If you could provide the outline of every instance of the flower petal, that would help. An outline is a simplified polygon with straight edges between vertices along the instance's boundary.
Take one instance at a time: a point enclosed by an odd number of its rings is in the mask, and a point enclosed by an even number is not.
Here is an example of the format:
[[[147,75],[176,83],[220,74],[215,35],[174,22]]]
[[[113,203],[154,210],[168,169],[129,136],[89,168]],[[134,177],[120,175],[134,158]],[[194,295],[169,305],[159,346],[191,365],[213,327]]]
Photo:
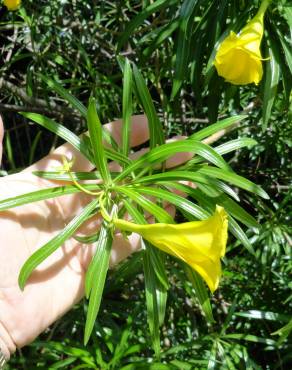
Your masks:
[[[221,271],[220,257],[224,257],[227,240],[227,230],[228,226],[227,215],[225,211],[222,207],[217,206],[214,215],[207,219],[202,221],[196,221],[179,224],[165,224],[161,223],[145,225],[138,225],[122,220],[114,220],[114,225],[122,230],[135,232],[139,233],[142,237],[161,250],[182,260],[198,272],[206,282],[212,292],[218,287]]]

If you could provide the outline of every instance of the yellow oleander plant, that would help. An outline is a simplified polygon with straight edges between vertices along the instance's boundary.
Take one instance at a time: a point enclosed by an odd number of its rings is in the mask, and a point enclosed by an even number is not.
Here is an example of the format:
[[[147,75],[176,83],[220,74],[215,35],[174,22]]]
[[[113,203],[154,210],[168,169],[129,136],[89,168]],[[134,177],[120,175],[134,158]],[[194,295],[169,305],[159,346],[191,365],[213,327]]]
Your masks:
[[[262,39],[264,32],[264,15],[271,0],[263,0],[259,10],[254,18],[248,22],[244,28],[237,34],[231,31],[229,35],[223,40],[219,46],[215,57],[214,64],[219,75],[229,82],[236,85],[244,85],[252,83],[258,84],[261,81],[263,73],[262,62],[263,58],[262,57],[260,48]]]
[[[225,254],[227,238],[227,229],[253,254],[253,249],[237,221],[249,226],[258,227],[256,220],[237,203],[238,197],[230,185],[265,198],[269,197],[262,188],[234,172],[221,155],[246,146],[251,147],[257,143],[250,138],[240,138],[220,147],[213,147],[202,142],[205,138],[246,118],[243,114],[231,117],[215,123],[180,141],[165,142],[164,132],[145,82],[136,65],[125,59],[123,63],[123,113],[122,144],[118,145],[110,133],[103,128],[96,110],[97,104],[95,98],[91,97],[87,108],[58,83],[44,76],[40,76],[45,83],[59,94],[86,120],[89,134],[79,137],[62,125],[49,118],[37,113],[20,113],[26,118],[46,128],[69,143],[93,164],[94,170],[90,172],[74,172],[72,168],[74,160],[63,159],[63,166],[50,171],[35,171],[35,175],[61,184],[56,186],[0,201],[0,211],[30,203],[75,193],[85,193],[90,196],[88,203],[81,212],[72,219],[60,233],[30,256],[21,269],[19,276],[19,287],[24,290],[28,279],[36,268],[71,237],[88,244],[96,243],[96,252],[86,272],[85,295],[89,299],[84,339],[85,345],[89,341],[99,309],[108,272],[112,243],[115,232],[121,231],[127,239],[127,232],[140,234],[142,238],[141,258],[144,270],[148,318],[153,347],[158,357],[160,352],[159,328],[163,322],[167,299],[168,279],[165,267],[165,253],[175,258],[174,263],[182,262],[186,273],[185,278],[189,277],[207,320],[214,323],[206,282],[212,293],[218,288],[221,274],[221,259]],[[149,151],[134,160],[130,159],[130,139],[133,98],[142,106],[148,119],[150,138]],[[80,226],[95,214],[103,218],[102,226],[91,235],[82,237],[75,235]],[[166,168],[166,160],[177,153],[191,152],[195,157],[186,163],[174,168]],[[186,221],[176,225],[176,220],[163,208],[163,201],[173,205],[184,214]],[[108,161],[116,161],[120,166],[120,172],[111,172]],[[183,191],[189,199],[178,194],[176,190]],[[148,225],[149,214],[155,223]]]

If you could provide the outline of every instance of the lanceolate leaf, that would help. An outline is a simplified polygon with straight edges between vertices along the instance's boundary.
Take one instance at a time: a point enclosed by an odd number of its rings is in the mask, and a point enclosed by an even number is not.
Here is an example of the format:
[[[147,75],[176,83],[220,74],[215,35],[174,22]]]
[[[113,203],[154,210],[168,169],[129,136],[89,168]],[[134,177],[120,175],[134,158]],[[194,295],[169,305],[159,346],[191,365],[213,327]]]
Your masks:
[[[164,265],[161,256],[161,252],[156,250],[151,244],[144,240],[143,263],[145,280],[147,315],[152,341],[153,348],[157,357],[160,355],[160,333],[159,328],[163,323],[165,314],[167,295],[167,291],[168,283]],[[143,215],[127,201],[125,201],[126,207],[133,219],[136,223],[145,224],[146,221]]]
[[[207,212],[202,208],[198,206],[186,199],[176,194],[171,193],[171,192],[156,188],[146,187],[138,187],[134,189],[138,192],[139,192],[159,198],[160,198],[169,202],[184,210],[184,211],[189,213],[199,219],[204,219],[208,217],[209,216]]]
[[[242,229],[234,219],[229,215],[229,221],[228,219],[229,225],[229,229],[232,234],[240,241],[251,254],[255,256],[255,252],[253,247],[246,235]]]
[[[35,122],[44,127],[50,131],[54,133],[69,143],[86,157],[89,161],[93,162],[93,161],[87,147],[83,141],[76,135],[62,125],[57,123],[51,119],[44,116],[40,114],[34,113],[30,113],[20,112],[23,116]]]
[[[162,260],[161,256],[163,252],[162,252],[157,249],[153,247],[148,243],[149,248],[148,248],[152,266],[160,283],[167,289],[168,289],[168,281],[166,273],[164,264]],[[147,223],[143,215],[139,212],[137,208],[132,205],[131,203],[124,199],[124,203],[127,210],[130,216],[133,218],[134,222],[141,224],[145,224]]]
[[[74,236],[74,239],[83,244],[92,244],[98,241],[99,237],[99,232],[86,236],[77,236],[79,235]]]
[[[139,12],[137,16],[133,18],[126,28],[123,32],[122,35],[119,40],[118,45],[118,50],[119,52],[122,47],[127,41],[135,29],[139,27],[144,21],[144,20],[152,14],[159,11],[164,8],[168,6],[170,6],[176,1],[172,0],[157,0],[149,5],[144,9],[140,12]]]
[[[93,285],[93,279],[97,277],[93,275],[97,274],[96,273],[97,265],[99,265],[102,254],[102,250],[103,252],[105,250],[105,246],[108,239],[108,231],[107,229],[104,225],[100,230],[98,236],[96,248],[96,252],[90,263],[86,272],[85,288],[85,292],[86,298],[89,298],[90,292]]]
[[[252,216],[247,212],[237,203],[225,195],[221,195],[218,199],[218,204],[219,204],[223,206],[227,212],[247,226],[250,227],[254,227],[258,229],[259,225],[255,218]]]
[[[87,109],[76,97],[72,95],[61,85],[57,82],[45,76],[40,74],[41,79],[51,88],[57,92],[65,100],[70,103],[72,107],[76,109],[85,119],[87,115]]]
[[[209,166],[202,166],[196,171],[172,171],[143,177],[143,178],[135,180],[135,183],[143,183],[167,181],[176,181],[187,180],[204,183],[212,185],[212,181],[208,181],[208,177],[221,179],[250,192],[254,193],[266,199],[269,198],[268,194],[259,186],[244,178],[234,173],[217,168]]]
[[[35,268],[55,251],[69,238],[74,234],[74,233],[87,219],[98,205],[98,199],[96,199],[93,201],[84,208],[80,215],[76,216],[57,236],[52,239],[38,250],[30,256],[23,266],[20,272],[18,282],[21,289],[23,290],[26,282],[29,277]]]
[[[250,148],[256,145],[257,145],[257,141],[253,139],[249,138],[246,138],[242,137],[244,138],[240,138],[233,140],[231,140],[221,145],[214,148],[215,151],[221,155],[223,155],[239,149],[244,147],[248,147]]]
[[[68,194],[79,193],[81,190],[74,185],[69,185],[67,186],[53,187],[32,192],[21,195],[11,198],[0,201],[0,211],[1,211],[19,206],[30,203],[53,198]],[[95,191],[99,189],[98,185],[92,184],[83,184],[83,187],[88,190]]]
[[[252,147],[256,145],[257,143],[254,139],[248,138],[237,138],[239,139],[231,140],[221,145],[214,148],[214,149],[218,154],[223,155],[239,149],[247,146],[248,147]],[[189,164],[194,164],[199,163],[203,161],[203,159],[199,157],[196,157],[191,160]]]
[[[185,0],[181,6],[180,17],[180,22],[178,38],[177,42],[176,59],[174,81],[171,96],[172,100],[176,96],[181,86],[183,81],[188,74],[189,53],[191,45],[191,37],[192,29],[194,22],[194,12],[198,4],[198,0]]]
[[[157,205],[146,198],[142,196],[132,189],[131,189],[124,187],[116,187],[116,190],[121,193],[128,197],[138,204],[147,211],[154,215],[158,222],[165,223],[174,223],[174,221],[172,217],[162,208]]]
[[[208,322],[210,323],[214,323],[215,321],[213,316],[211,304],[209,298],[208,291],[200,275],[193,269],[186,265],[185,266],[185,270],[188,277],[195,291],[197,297],[204,313]]]
[[[151,96],[149,92],[146,84],[142,75],[134,63],[133,68],[133,73],[136,86],[136,91],[143,107],[148,120],[149,131],[150,143],[150,149],[156,147],[156,145],[160,145],[164,143],[164,134],[162,126],[160,121],[157,115]]]
[[[147,315],[152,341],[153,348],[157,357],[161,356],[160,355],[160,332],[159,327],[164,318],[164,314],[165,310],[167,293],[164,287],[157,280],[156,276],[152,267],[151,260],[147,246],[147,242],[145,242],[146,246],[143,255],[143,263],[145,280],[146,298],[147,311]]]
[[[123,119],[122,142],[122,151],[125,156],[128,156],[129,152],[129,148],[130,142],[129,144],[131,126],[132,104],[132,71],[130,63],[128,59],[126,59],[124,68],[123,87]]]
[[[197,172],[204,174],[208,176],[213,177],[232,183],[232,184],[241,188],[248,191],[258,195],[265,199],[269,199],[269,197],[267,193],[259,186],[244,178],[234,173],[230,172],[224,170],[209,166],[202,166]]]
[[[33,171],[33,174],[39,177],[52,180],[67,181],[71,181],[72,183],[72,178],[79,181],[82,180],[100,180],[102,179],[99,171],[87,172],[70,172],[70,176],[68,173],[62,173],[59,171]]]
[[[43,178],[52,180],[65,181],[71,181],[72,183],[72,178],[79,181],[86,180],[102,180],[102,178],[99,171],[87,172],[71,172],[70,175],[67,173],[61,173],[57,171],[33,171],[32,173],[37,176]],[[120,174],[120,172],[111,172],[111,175],[113,178]]]
[[[94,98],[90,98],[87,116],[87,121],[90,137],[91,144],[93,152],[94,161],[97,169],[99,170],[102,177],[105,182],[108,182],[110,179],[109,169],[108,168],[106,158],[104,151],[102,137],[103,139],[102,130],[102,126],[98,117],[96,109],[96,102]]]
[[[107,273],[109,266],[109,262],[112,244],[112,232],[106,226],[102,226],[100,233],[99,240],[98,240],[96,253],[89,267],[86,278],[86,291],[87,295],[90,293],[89,303],[86,321],[84,337],[84,344],[86,345],[88,342],[93,329],[94,325],[100,306],[101,300],[106,278]]]
[[[248,117],[245,115],[238,115],[236,116],[230,117],[212,124],[205,128],[200,130],[189,137],[189,140],[199,140],[199,141],[208,137],[216,133],[221,130],[226,129],[231,126],[236,124]]]
[[[270,42],[271,44],[269,48],[269,59],[266,63],[265,79],[264,83],[263,104],[263,129],[266,129],[269,120],[271,115],[272,108],[277,91],[277,87],[279,82],[280,74],[279,57],[276,50],[276,45],[273,45],[273,41],[271,38]]]
[[[167,143],[151,150],[151,151],[145,154],[135,161],[124,170],[116,179],[117,182],[124,178],[130,173],[146,165],[151,164],[160,163],[176,153],[184,152],[188,152],[200,155],[202,157],[206,160],[216,165],[221,168],[229,170],[228,164],[224,160],[216,151],[209,146],[196,140],[184,140],[180,141]]]
[[[156,36],[155,39],[151,40],[150,44],[147,48],[143,50],[143,56],[144,58],[148,58],[153,52],[159,48],[160,44],[161,44],[172,35],[173,32],[178,28],[179,24],[179,23],[178,19],[174,19],[172,22],[168,23],[164,26],[163,26],[156,31],[155,32]]]

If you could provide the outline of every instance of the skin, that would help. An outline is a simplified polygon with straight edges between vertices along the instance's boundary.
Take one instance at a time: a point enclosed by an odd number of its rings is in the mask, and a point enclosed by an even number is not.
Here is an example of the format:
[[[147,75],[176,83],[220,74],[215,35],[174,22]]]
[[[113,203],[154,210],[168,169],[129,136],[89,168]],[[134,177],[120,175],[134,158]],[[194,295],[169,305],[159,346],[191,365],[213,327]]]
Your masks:
[[[67,312],[76,303],[84,296],[84,287],[85,273],[94,251],[94,246],[83,245],[72,238],[65,242],[63,246],[40,265],[30,278],[23,292],[18,288],[18,274],[23,264],[30,255],[60,232],[71,219],[82,210],[82,207],[90,201],[90,197],[82,193],[29,204],[6,211],[0,213],[0,347],[7,358],[17,349],[32,341],[51,324]],[[65,144],[38,162],[19,173],[0,178],[0,200],[44,188],[59,185],[61,183],[41,179],[31,174],[32,170],[51,170],[62,165],[62,156],[75,159],[72,171],[89,171],[93,169],[91,164],[68,144]],[[110,265],[113,266],[140,248],[140,238],[137,234],[133,234],[125,241],[120,234],[116,233],[113,243]],[[131,143],[132,147],[139,145],[148,140],[148,130],[146,116],[141,115],[132,117]],[[78,235],[90,234],[99,227],[101,220],[97,218],[91,220],[78,231]],[[105,125],[119,144],[121,141],[121,120]],[[192,155],[188,153],[181,153],[167,161],[167,166],[171,167],[190,159]],[[3,124],[0,116],[0,162],[2,153]],[[174,208],[166,204],[165,207],[173,216],[175,212]],[[111,163],[112,170],[118,170],[117,164]],[[142,154],[145,150],[134,153],[134,158]]]

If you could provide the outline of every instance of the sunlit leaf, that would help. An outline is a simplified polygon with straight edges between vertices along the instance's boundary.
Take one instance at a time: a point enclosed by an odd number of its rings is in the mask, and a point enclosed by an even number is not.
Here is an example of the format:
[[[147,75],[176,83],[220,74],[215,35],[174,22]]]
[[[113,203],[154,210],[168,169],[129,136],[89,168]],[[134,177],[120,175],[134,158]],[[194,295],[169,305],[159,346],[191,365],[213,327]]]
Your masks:
[[[78,229],[94,210],[98,204],[98,199],[96,199],[86,206],[81,213],[77,216],[55,237],[31,255],[24,264],[20,272],[18,282],[21,289],[23,290],[26,282],[29,277],[35,268],[61,246],[66,240],[72,236],[77,229]]]

